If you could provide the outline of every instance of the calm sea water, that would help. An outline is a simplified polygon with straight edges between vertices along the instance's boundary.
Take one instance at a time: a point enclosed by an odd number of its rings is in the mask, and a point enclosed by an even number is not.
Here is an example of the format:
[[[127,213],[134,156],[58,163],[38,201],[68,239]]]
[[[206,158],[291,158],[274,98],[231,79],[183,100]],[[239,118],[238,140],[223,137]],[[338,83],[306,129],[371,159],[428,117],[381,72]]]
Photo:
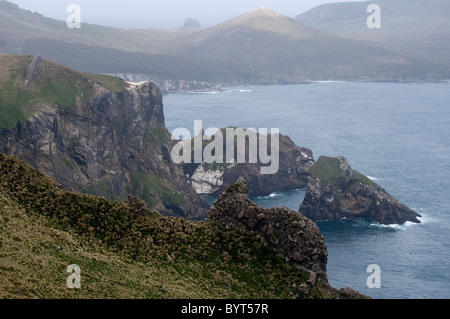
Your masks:
[[[290,136],[297,145],[312,149],[316,159],[321,155],[346,157],[353,168],[369,176],[399,200],[423,216],[421,224],[383,226],[367,221],[338,220],[318,223],[327,243],[329,252],[328,273],[330,284],[337,288],[350,286],[375,298],[450,298],[450,83],[360,83],[331,82],[303,85],[275,86],[253,86],[228,88],[226,92],[205,94],[171,94],[165,97],[166,124],[170,130],[183,126],[193,131],[194,120],[203,120],[203,128],[235,126],[261,128],[279,128],[281,133]],[[265,207],[285,206],[298,210],[305,193],[304,189],[253,199]],[[381,288],[369,289],[366,284],[369,274],[366,269],[372,263],[381,267]]]

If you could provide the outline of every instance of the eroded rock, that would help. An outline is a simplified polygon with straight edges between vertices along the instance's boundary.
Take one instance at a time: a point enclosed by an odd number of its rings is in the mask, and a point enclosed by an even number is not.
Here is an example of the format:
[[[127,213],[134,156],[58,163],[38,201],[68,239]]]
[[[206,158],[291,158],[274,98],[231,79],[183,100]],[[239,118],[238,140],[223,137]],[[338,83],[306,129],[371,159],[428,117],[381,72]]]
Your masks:
[[[237,182],[228,188],[218,199],[209,212],[209,220],[217,223],[228,229],[234,229],[248,233],[260,239],[264,243],[281,253],[286,259],[302,270],[316,273],[310,277],[311,282],[315,282],[316,277],[326,281],[326,266],[328,254],[324,239],[315,223],[298,213],[287,208],[277,208],[265,209],[257,205],[249,199],[247,189],[247,182],[241,177]]]

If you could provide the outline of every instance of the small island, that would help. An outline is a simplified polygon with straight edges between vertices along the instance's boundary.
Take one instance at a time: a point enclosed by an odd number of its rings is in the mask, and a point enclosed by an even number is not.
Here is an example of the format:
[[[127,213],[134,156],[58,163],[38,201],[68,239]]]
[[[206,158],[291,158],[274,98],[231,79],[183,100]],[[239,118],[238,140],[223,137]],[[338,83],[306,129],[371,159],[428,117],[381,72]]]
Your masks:
[[[367,218],[382,224],[403,224],[407,222],[421,223],[419,219],[420,215],[401,203],[396,199],[387,193],[384,189],[362,174],[352,169],[347,160],[343,157],[334,158],[330,157],[320,157],[315,164],[310,170],[310,175],[304,200],[300,207],[299,211],[305,216],[315,221],[345,218],[355,219],[356,218]]]

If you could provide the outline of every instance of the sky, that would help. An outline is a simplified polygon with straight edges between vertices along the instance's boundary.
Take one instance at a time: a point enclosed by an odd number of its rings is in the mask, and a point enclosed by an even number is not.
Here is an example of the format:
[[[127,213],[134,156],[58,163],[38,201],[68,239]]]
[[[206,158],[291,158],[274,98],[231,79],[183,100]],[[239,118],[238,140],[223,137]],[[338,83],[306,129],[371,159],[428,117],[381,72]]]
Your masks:
[[[335,2],[353,2],[362,0],[230,0],[102,0],[8,0],[12,2],[18,4],[21,8],[40,13],[48,17],[65,21],[70,14],[65,11],[70,4],[78,4],[81,9],[81,22],[110,26],[129,28],[160,29],[173,29],[181,26],[186,18],[198,19],[203,27],[209,27],[231,19],[237,16],[257,9],[262,5],[268,8],[293,18],[299,14],[321,4]]]

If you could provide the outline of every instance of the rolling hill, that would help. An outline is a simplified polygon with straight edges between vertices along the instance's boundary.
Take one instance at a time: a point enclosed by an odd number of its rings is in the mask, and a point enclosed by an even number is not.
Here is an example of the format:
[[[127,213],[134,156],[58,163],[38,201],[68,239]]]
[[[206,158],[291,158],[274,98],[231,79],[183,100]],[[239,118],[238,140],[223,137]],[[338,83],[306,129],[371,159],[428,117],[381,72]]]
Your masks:
[[[366,11],[369,4],[374,1],[354,2],[345,2],[321,5],[297,16],[296,20],[323,31],[349,38],[387,45],[405,50],[430,59],[450,64],[450,2],[446,0],[380,0],[376,2],[381,7],[381,29],[369,29],[366,24],[366,20],[369,15]]]
[[[0,4],[0,51],[7,53],[33,54],[42,53],[43,57],[79,70],[92,73],[108,73],[143,74],[154,80],[195,80],[234,84],[255,83],[296,83],[313,80],[419,80],[448,78],[448,71],[441,62],[394,51],[388,48],[338,36],[311,28],[302,23],[267,9],[260,9],[207,29],[189,31],[129,30],[83,24],[81,29],[68,29],[64,22],[46,18],[41,15],[24,10],[6,1],[2,0]]]

